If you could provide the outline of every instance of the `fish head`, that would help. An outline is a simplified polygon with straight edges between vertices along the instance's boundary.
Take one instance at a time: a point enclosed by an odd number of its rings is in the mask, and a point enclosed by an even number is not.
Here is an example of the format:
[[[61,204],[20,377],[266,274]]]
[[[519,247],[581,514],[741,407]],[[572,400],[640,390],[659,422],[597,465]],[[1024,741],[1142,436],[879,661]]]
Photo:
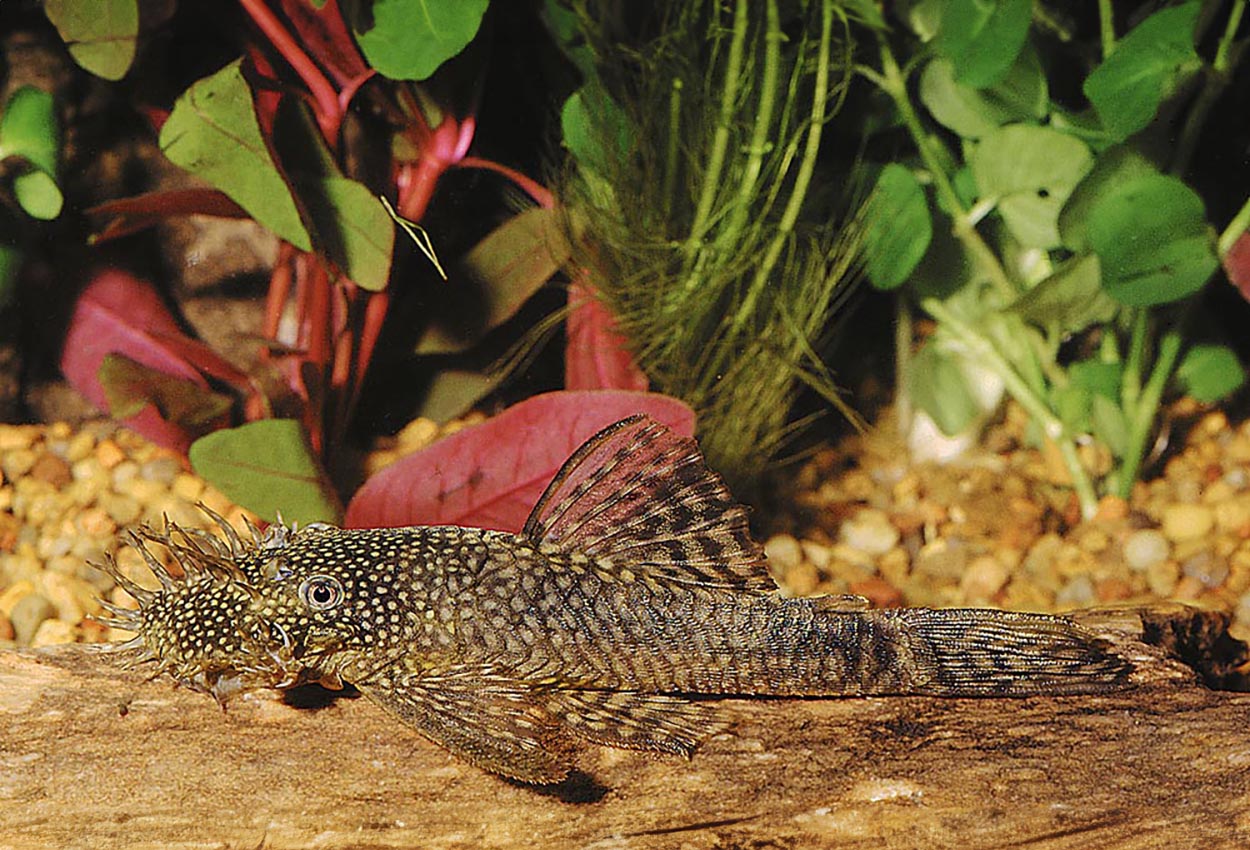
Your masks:
[[[171,524],[161,531],[143,527],[126,542],[139,551],[162,585],[156,589],[142,587],[124,575],[112,558],[101,567],[139,601],[137,610],[106,604],[113,618],[98,618],[105,624],[137,633],[134,638],[110,647],[128,654],[131,663],[153,663],[185,686],[209,693],[222,703],[239,693],[262,688],[286,688],[313,681],[338,688],[338,671],[344,656],[359,644],[360,629],[350,592],[356,585],[350,565],[326,556],[335,551],[328,535],[340,530],[316,522],[301,528],[275,523],[263,532],[253,529],[253,540],[245,543],[221,517],[216,517],[225,532],[225,538]],[[176,567],[167,567],[150,550],[151,543],[170,551]]]

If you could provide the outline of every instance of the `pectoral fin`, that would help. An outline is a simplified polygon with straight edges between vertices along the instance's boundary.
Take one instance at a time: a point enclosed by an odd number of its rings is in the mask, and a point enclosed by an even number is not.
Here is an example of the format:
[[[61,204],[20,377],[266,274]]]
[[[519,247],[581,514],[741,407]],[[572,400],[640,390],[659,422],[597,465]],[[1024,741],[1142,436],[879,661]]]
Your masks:
[[[689,757],[699,742],[725,726],[713,707],[671,696],[625,692],[586,690],[553,690],[544,695],[548,711],[579,736],[593,743],[614,747],[670,753]]]
[[[559,782],[570,772],[576,745],[545,708],[538,695],[524,683],[482,668],[456,668],[433,673],[383,672],[356,686],[369,698],[457,756],[482,769],[525,782],[539,784]]]

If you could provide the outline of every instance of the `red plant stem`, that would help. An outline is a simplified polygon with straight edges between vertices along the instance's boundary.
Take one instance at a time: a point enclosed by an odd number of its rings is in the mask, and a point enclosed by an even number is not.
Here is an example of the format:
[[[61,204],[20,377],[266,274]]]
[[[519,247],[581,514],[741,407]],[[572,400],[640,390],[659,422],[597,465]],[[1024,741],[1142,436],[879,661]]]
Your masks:
[[[302,323],[307,329],[308,336],[307,355],[310,361],[320,366],[324,366],[329,362],[330,346],[329,342],[331,302],[330,282],[324,266],[314,258],[310,258],[311,271],[307,311]]]
[[[472,156],[466,156],[458,163],[459,167],[468,168],[474,168],[493,171],[506,177],[532,198],[540,207],[551,209],[554,205],[554,197],[552,192],[531,178],[518,171],[500,163],[490,160]]]
[[[296,249],[289,243],[281,241],[277,261],[271,274],[270,285],[267,295],[262,334],[266,340],[276,340],[285,304],[290,295],[293,272],[292,267]],[[268,349],[263,356],[268,360]]]
[[[431,200],[439,178],[446,171],[446,165],[432,157],[424,156],[415,163],[407,163],[401,166],[397,181],[398,191],[397,207],[399,214],[410,221],[419,222],[424,215]]]
[[[305,320],[309,298],[310,285],[307,266],[308,255],[301,253],[296,254],[294,258],[296,290],[294,313],[297,321],[295,339],[287,344],[292,348],[306,351],[308,343],[308,337],[307,324]]]
[[[316,103],[317,120],[326,139],[335,146],[343,113],[335,88],[287,30],[268,6],[261,0],[239,0],[240,4],[270,41],[305,83],[312,94]]]
[[[366,296],[364,313],[361,329],[359,347],[357,351],[355,368],[356,376],[356,386],[352,401],[353,405],[370,362],[389,308],[390,295],[389,289]]]

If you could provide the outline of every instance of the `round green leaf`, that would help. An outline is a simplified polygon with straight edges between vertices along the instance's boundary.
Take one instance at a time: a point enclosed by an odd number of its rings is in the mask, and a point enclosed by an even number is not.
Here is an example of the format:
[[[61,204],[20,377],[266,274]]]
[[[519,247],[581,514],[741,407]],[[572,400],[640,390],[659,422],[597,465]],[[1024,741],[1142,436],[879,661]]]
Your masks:
[[[1111,189],[1091,208],[1088,225],[1089,244],[1101,260],[1104,290],[1115,299],[1131,306],[1148,306],[1180,300],[1199,290],[1218,266],[1213,236],[1206,221],[1202,199],[1179,179],[1161,174],[1144,174]]]
[[[62,194],[51,176],[40,170],[33,170],[17,177],[14,182],[14,194],[19,204],[25,212],[33,218],[43,220],[55,219],[60,213],[63,203]]]
[[[135,55],[139,23],[138,0],[44,0],[45,14],[56,28],[74,60],[87,71],[108,80],[120,80],[129,69]]]
[[[1210,403],[1220,401],[1244,385],[1247,377],[1245,370],[1234,352],[1226,346],[1214,344],[1199,344],[1191,347],[1186,353],[1177,369],[1176,375],[1186,393],[1199,402]]]
[[[984,138],[1001,125],[1018,121],[1039,120],[1046,115],[1049,105],[1047,83],[1035,50],[1027,45],[1002,81],[988,88],[980,89],[958,82],[955,78],[954,66],[949,60],[937,59],[927,64],[919,83],[919,95],[922,102],[937,121],[963,138],[972,139]]]
[[[959,364],[941,352],[930,342],[917,351],[909,366],[909,394],[916,407],[929,415],[945,435],[955,437],[971,424],[982,410]]]
[[[195,471],[236,503],[252,510],[267,520],[274,521],[280,511],[286,521],[296,521],[302,524],[314,521],[337,522],[341,514],[341,507],[306,439],[303,428],[298,421],[281,419],[256,421],[236,428],[218,430],[195,441],[190,448],[189,457]]]
[[[443,63],[461,52],[476,35],[490,0],[357,0],[350,5],[349,14],[357,41],[369,64],[381,74],[392,79],[409,80],[424,80],[430,77]]]
[[[1105,126],[1115,139],[1122,140],[1144,128],[1154,117],[1162,100],[1171,90],[1182,73],[1200,66],[1201,62],[1194,48],[1195,23],[1202,3],[1195,1],[1163,9],[1149,16],[1119,41],[1114,52],[1086,78],[1083,89]]]
[[[197,81],[179,97],[160,134],[160,147],[169,160],[220,190],[242,207],[261,224],[301,250],[311,251],[311,238],[301,219],[290,190],[274,162],[260,128],[249,87],[242,74],[240,60],[236,60],[216,73]]]
[[[934,45],[938,53],[953,62],[956,80],[975,88],[983,88],[992,85],[1001,79],[1014,62],[1024,44],[1032,14],[1032,0],[949,0],[944,10],[941,27]]]
[[[899,164],[890,164],[883,169],[864,209],[864,253],[867,274],[874,287],[885,290],[894,289],[906,281],[926,252],[932,237],[932,224],[928,206],[923,189],[911,171]]]
[[[1118,186],[1138,176],[1157,173],[1155,167],[1139,153],[1124,145],[1117,145],[1100,152],[1093,167],[1077,186],[1061,210],[1058,222],[1062,245],[1076,252],[1085,250],[1088,246],[1087,229],[1090,211],[1099,200]]]
[[[999,212],[1014,237],[1026,248],[1051,248],[1060,245],[1058,225],[1059,212],[1077,184],[1091,168],[1093,157],[1087,146],[1077,139],[1050,128],[1013,123],[999,129],[988,136],[977,146],[970,159],[971,170],[982,198],[997,198]]]

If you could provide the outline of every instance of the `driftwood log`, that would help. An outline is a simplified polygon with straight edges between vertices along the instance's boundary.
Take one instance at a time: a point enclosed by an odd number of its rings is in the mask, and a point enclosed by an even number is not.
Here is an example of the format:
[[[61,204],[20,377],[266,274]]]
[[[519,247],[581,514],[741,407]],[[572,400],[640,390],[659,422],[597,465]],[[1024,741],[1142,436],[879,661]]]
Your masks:
[[[73,647],[44,651],[0,651],[0,848],[488,848],[503,847],[624,848],[1195,848],[1250,847],[1250,693],[1238,691],[1244,647],[1226,636],[1227,618],[1180,608],[1082,615],[1138,658],[1137,688],[1098,697],[957,700],[898,698],[789,701],[724,700],[733,727],[707,743],[690,761],[591,748],[584,756],[584,774],[544,791],[504,781],[465,765],[389,718],[363,698],[317,692],[253,695],[221,711],[210,698],[118,670],[108,658]]]

